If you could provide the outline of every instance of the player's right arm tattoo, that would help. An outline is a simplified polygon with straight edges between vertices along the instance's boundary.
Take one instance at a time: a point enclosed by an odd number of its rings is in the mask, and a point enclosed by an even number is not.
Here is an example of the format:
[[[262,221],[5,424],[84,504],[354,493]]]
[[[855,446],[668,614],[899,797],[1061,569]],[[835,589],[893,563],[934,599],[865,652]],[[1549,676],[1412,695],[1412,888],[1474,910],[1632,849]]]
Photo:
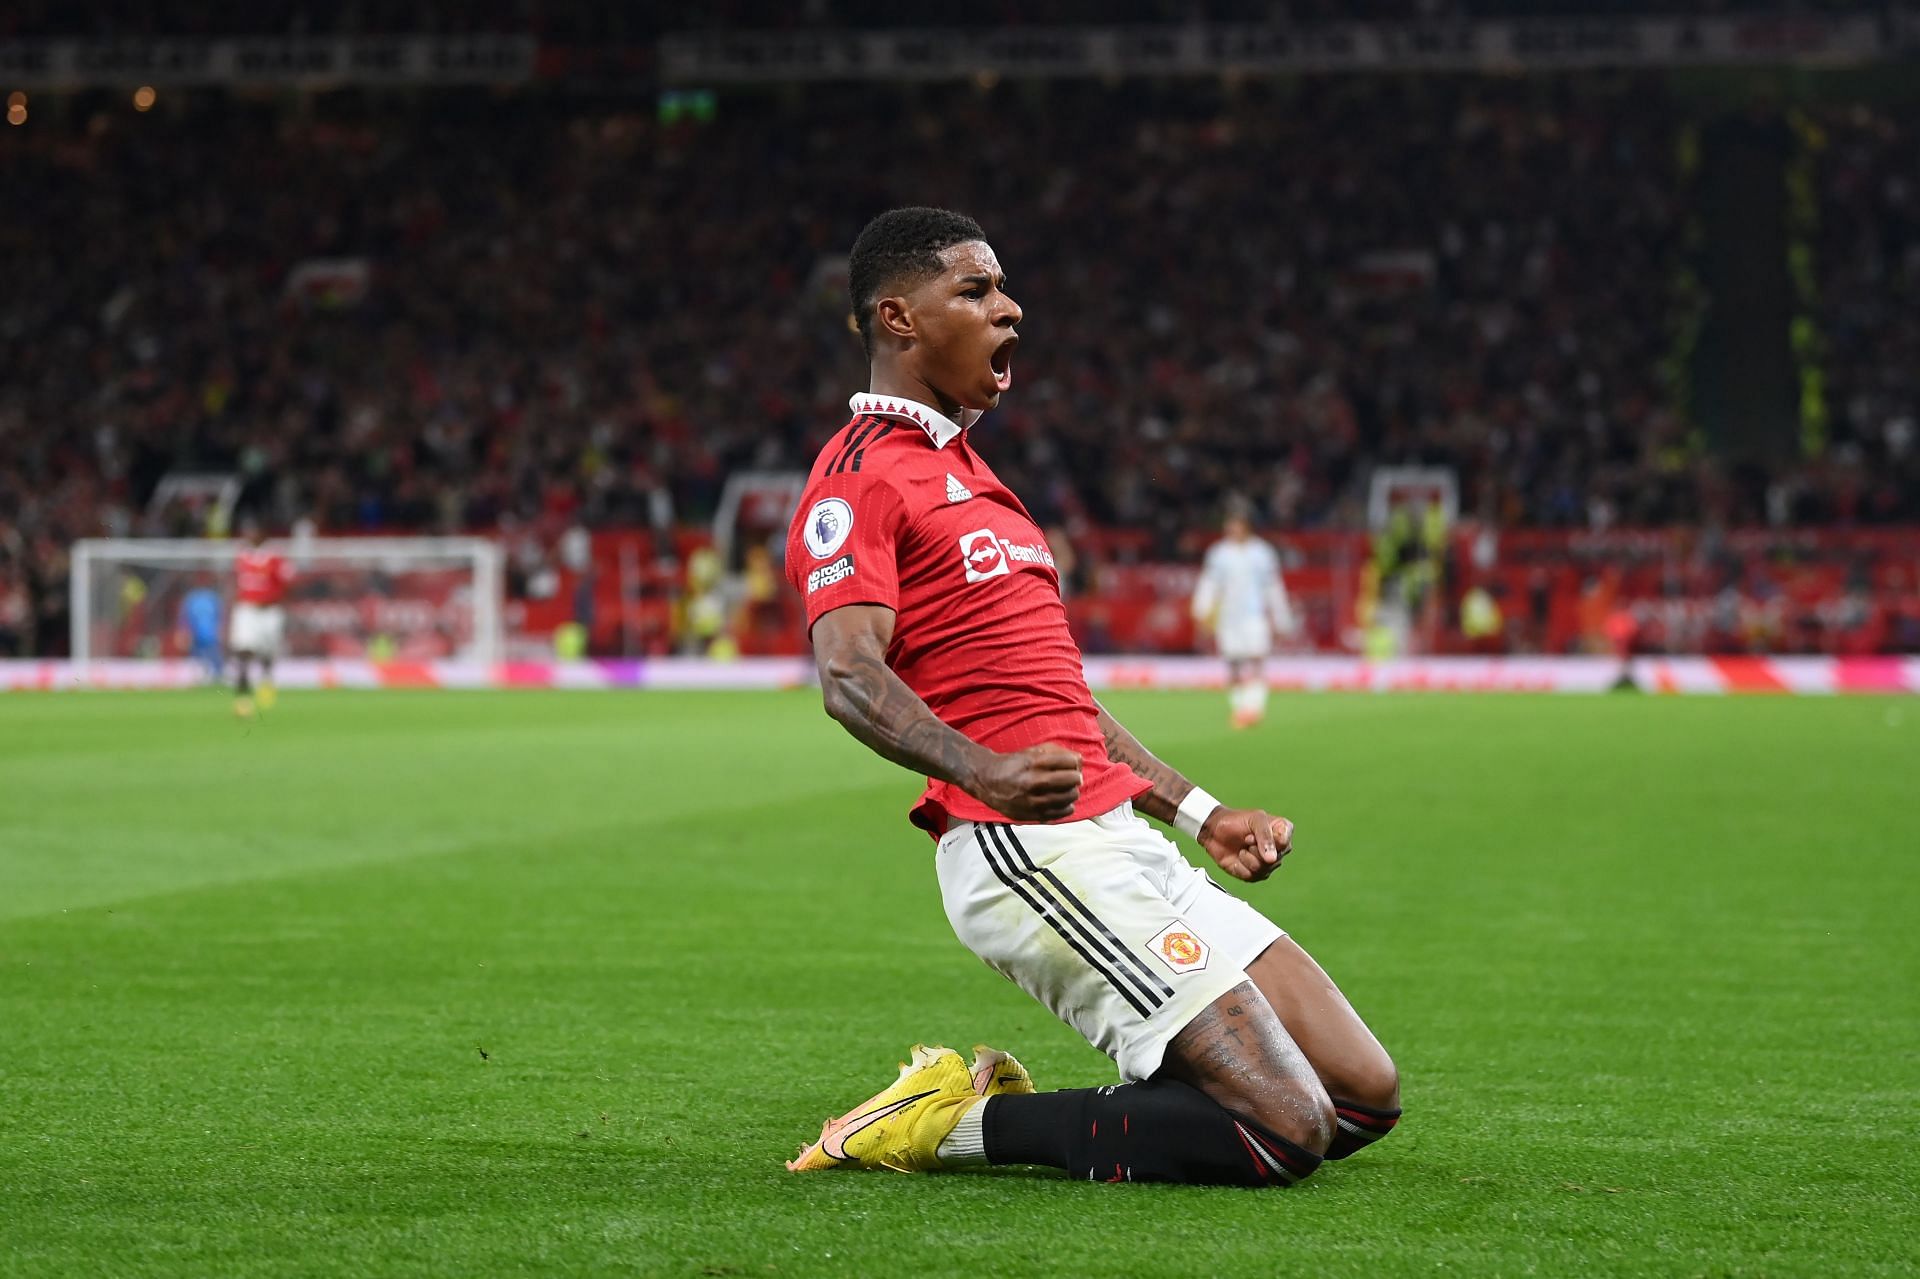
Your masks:
[[[1135,809],[1164,822],[1171,823],[1182,801],[1195,785],[1177,771],[1156,757],[1105,709],[1096,702],[1098,718],[1109,758],[1128,767],[1154,787],[1151,791],[1136,798],[1133,802]]]
[[[965,786],[979,769],[985,749],[939,719],[885,662],[886,636],[882,634],[878,620],[857,615],[886,610],[848,608],[825,615],[815,629],[814,640],[826,711],[855,737],[882,757],[931,777]]]

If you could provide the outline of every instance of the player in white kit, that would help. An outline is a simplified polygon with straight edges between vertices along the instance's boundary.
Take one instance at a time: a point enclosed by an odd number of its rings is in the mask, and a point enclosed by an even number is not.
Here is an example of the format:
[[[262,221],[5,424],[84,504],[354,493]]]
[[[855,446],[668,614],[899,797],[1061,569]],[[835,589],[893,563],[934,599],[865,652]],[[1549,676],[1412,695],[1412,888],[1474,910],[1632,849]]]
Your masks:
[[[1231,508],[1224,523],[1224,538],[1208,549],[1192,601],[1192,613],[1200,629],[1214,631],[1218,653],[1227,661],[1231,722],[1235,728],[1250,728],[1263,718],[1268,697],[1262,662],[1271,654],[1275,633],[1291,637],[1297,628],[1280,571],[1278,554],[1269,543],[1253,535],[1250,519],[1243,508]]]

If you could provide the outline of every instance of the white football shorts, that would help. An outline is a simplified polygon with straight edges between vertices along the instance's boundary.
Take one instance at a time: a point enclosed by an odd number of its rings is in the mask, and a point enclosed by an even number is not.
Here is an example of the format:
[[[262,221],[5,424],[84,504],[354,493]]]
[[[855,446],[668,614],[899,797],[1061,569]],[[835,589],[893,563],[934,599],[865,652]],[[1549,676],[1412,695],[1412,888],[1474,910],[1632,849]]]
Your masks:
[[[278,606],[266,606],[245,602],[236,602],[233,608],[229,629],[229,646],[231,650],[271,656],[278,653],[283,640],[284,618],[283,609]]]
[[[1229,660],[1259,659],[1270,656],[1273,644],[1272,629],[1265,619],[1257,618],[1226,620],[1219,625],[1217,641],[1219,655]]]
[[[961,942],[1115,1060],[1123,1080],[1145,1080],[1159,1070],[1167,1043],[1212,1001],[1247,979],[1245,968],[1285,932],[1253,908],[1217,885],[1127,803],[1091,819],[1055,825],[956,822],[940,840],[936,862],[945,911]]]

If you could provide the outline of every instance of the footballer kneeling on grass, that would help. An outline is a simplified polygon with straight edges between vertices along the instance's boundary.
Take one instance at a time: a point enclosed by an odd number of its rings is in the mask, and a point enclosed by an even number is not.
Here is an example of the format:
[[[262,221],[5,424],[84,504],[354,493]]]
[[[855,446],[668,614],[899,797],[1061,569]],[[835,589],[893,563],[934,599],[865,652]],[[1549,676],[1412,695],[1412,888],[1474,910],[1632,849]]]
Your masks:
[[[1154,756],[1092,699],[1068,625],[1053,559],[1039,527],[976,451],[969,428],[1009,390],[1021,311],[979,226],[955,212],[910,207],[880,215],[859,235],[850,260],[850,298],[870,360],[870,387],[815,464],[789,536],[787,574],[804,595],[827,712],[878,754],[930,778],[911,820],[933,836],[944,908],[960,940],[1116,1061],[1121,1085],[1040,1093],[1014,1057],[980,1046],[970,1064],[949,1049],[917,1046],[895,1082],[835,1120],[787,1166],[797,1172],[860,1167],[930,1172],[996,1164],[1048,1165],[1091,1180],[1288,1185],[1388,1134],[1401,1116],[1394,1063],[1318,964],[1261,913],[1219,888],[1140,815],[1171,823],[1237,879],[1263,881],[1291,849],[1292,824],[1262,810],[1225,807]]]

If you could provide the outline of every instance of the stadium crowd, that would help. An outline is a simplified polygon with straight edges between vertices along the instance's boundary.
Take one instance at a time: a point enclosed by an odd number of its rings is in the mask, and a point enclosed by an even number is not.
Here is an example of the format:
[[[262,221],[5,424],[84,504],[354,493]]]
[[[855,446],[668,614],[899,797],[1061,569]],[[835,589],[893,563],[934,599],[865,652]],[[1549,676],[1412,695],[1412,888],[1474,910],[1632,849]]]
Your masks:
[[[926,10],[885,0],[710,0],[698,6],[535,3],[527,0],[350,0],[346,3],[261,5],[242,0],[131,0],[81,6],[50,0],[16,0],[0,13],[0,39],[333,35],[368,36],[446,32],[528,34],[555,41],[642,41],[677,31],[803,30],[867,29],[927,25]],[[1014,0],[989,0],[970,9],[966,20],[981,27],[1102,24],[1409,22],[1430,20],[1665,15],[1673,11],[1663,0],[1055,0],[1041,13]],[[1863,6],[1856,0],[1698,0],[1690,9],[1702,15],[1809,15],[1891,10],[1892,2]]]
[[[1781,518],[1802,523],[1920,523],[1920,174],[1912,163],[1920,137],[1920,113],[1893,114],[1863,107],[1829,112],[1814,122],[1810,137],[1818,155],[1817,334],[1823,353],[1828,444],[1821,459],[1780,477],[1775,494]]]
[[[0,347],[0,651],[58,652],[64,643],[66,544],[79,535],[201,532],[183,509],[150,504],[165,474],[228,470],[242,477],[241,509],[280,527],[307,517],[327,531],[497,529],[524,546],[552,545],[565,527],[699,522],[736,469],[803,469],[864,378],[845,319],[843,248],[874,209],[917,200],[970,209],[989,230],[1027,312],[1015,392],[993,420],[990,458],[1046,525],[1151,528],[1156,554],[1171,555],[1237,490],[1278,528],[1358,528],[1370,467],[1416,463],[1456,467],[1467,512],[1500,527],[1915,520],[1915,318],[1910,126],[1882,117],[1838,131],[1820,190],[1836,211],[1820,254],[1835,424],[1833,458],[1782,471],[1727,474],[1699,450],[1671,382],[1683,247],[1675,111],[1656,80],[1404,77],[1241,85],[874,88],[736,97],[671,118],[530,94],[326,101],[307,114],[241,104],[71,116],[10,133],[0,166],[11,214],[0,228]]]

